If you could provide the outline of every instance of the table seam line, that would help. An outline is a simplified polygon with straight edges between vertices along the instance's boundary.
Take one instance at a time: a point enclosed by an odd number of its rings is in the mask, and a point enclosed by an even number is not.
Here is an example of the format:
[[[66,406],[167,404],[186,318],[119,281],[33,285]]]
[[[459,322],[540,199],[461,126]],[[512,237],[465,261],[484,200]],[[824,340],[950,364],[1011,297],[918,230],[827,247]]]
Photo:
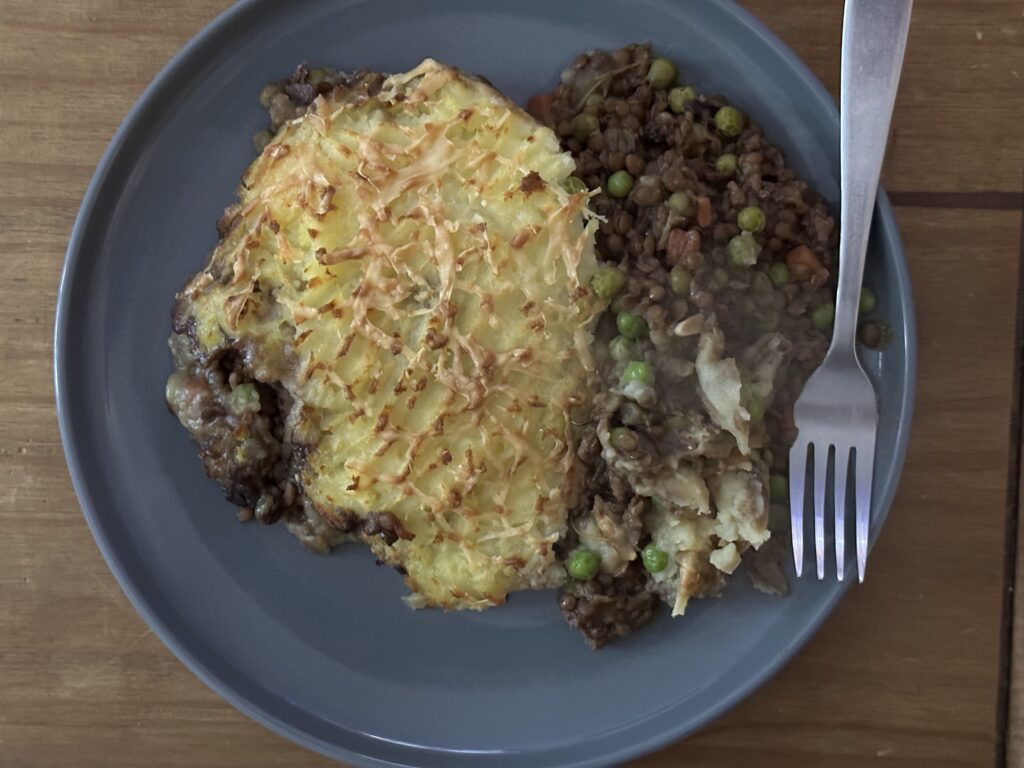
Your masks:
[[[893,206],[898,207],[966,209],[1009,211],[1024,210],[1024,200],[1020,192],[1008,192],[996,190],[988,190],[961,192],[887,189],[887,194]]]
[[[1012,692],[1013,673],[1014,615],[1014,598],[1018,567],[1018,533],[1020,509],[1022,443],[1022,409],[1024,405],[1024,392],[1021,387],[1024,362],[1024,213],[1021,214],[1020,229],[1012,378],[1008,438],[1009,444],[1007,474],[1004,569],[1002,619],[998,683],[996,706],[996,733],[995,768],[1008,768],[1008,749],[1014,704]],[[1024,204],[1024,177],[1022,177],[1022,190],[1018,198]]]

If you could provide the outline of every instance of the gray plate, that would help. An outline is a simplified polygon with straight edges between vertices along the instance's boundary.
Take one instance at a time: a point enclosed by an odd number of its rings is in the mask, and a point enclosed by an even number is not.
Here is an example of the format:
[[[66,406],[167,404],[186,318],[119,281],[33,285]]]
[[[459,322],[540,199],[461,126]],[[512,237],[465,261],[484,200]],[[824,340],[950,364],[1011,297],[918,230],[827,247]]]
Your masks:
[[[783,665],[833,608],[844,590],[834,583],[800,582],[788,599],[761,597],[740,575],[721,599],[695,604],[681,621],[660,617],[649,629],[595,654],[562,622],[552,592],[515,595],[507,607],[483,613],[412,612],[403,606],[401,579],[356,546],[323,558],[306,553],[283,529],[239,524],[213,483],[207,480],[185,432],[167,412],[162,393],[170,362],[165,345],[172,296],[215,245],[214,223],[253,154],[248,137],[265,124],[255,97],[261,85],[285,75],[300,60],[393,71],[408,69],[426,55],[484,75],[519,102],[551,85],[576,51],[646,40],[679,61],[686,81],[726,94],[757,118],[807,180],[833,202],[837,199],[837,115],[832,100],[798,58],[754,19],[729,3],[603,0],[583,4],[545,0],[444,0],[439,2],[324,0],[290,3],[256,0],[233,7],[186,47],[146,90],[112,141],[88,190],[69,245],[57,312],[55,355],[60,424],[72,478],[96,541],[130,600],[171,650],[201,678],[245,713],[302,745],[363,766],[591,766],[623,760],[689,733],[737,702]],[[893,496],[905,450],[912,406],[915,342],[909,281],[891,209],[883,198],[877,209],[868,274],[896,337],[885,353],[866,356],[881,395],[881,430],[876,478],[874,540]]]

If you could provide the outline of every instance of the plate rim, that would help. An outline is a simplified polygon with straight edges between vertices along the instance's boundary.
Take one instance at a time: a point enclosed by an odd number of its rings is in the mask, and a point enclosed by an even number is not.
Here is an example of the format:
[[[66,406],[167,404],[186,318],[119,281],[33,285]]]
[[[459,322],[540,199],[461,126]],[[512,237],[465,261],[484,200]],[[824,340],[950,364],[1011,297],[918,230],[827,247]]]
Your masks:
[[[87,259],[83,246],[88,228],[103,215],[99,199],[126,143],[159,95],[186,74],[189,61],[267,0],[239,0],[208,23],[167,62],[130,107],[104,151],[86,189],[69,238],[59,282],[55,314],[53,356],[56,409],[63,451],[79,506],[102,556],[134,609],[180,662],[217,694],[240,712],[290,741],[330,758],[373,768],[398,768],[416,763],[397,762],[354,751],[311,734],[240,695],[228,680],[199,660],[132,579],[97,510],[82,463],[79,432],[72,423],[71,408],[66,392],[74,387],[67,362],[72,289],[80,264]],[[884,189],[879,187],[873,222],[887,247],[894,254],[893,267],[905,321],[902,343],[907,374],[902,384],[902,402],[896,433],[892,481],[883,489],[871,543],[872,548],[888,517],[905,461],[915,402],[917,371],[917,337],[916,318],[908,264],[894,213]],[[625,741],[617,750],[596,755],[582,754],[568,762],[542,763],[570,768],[618,763],[650,752],[691,734],[726,712],[774,677],[817,631],[853,583],[848,579],[824,602],[782,653],[694,721],[661,729],[657,735]],[[784,61],[822,104],[838,128],[838,108],[829,93],[803,60],[755,15],[731,0],[713,0],[714,4],[736,18]],[[478,755],[489,764],[515,762],[522,758],[556,757],[566,751],[580,752],[581,742],[576,741],[537,751],[503,751]],[[408,745],[410,753],[452,754],[448,749]],[[628,733],[633,726],[625,726],[617,733]]]

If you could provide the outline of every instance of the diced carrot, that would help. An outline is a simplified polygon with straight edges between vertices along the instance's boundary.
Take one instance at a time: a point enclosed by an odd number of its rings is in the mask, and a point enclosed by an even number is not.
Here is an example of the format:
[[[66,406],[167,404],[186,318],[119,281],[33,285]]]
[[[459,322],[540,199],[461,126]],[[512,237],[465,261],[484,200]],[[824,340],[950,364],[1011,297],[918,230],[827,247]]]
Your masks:
[[[786,263],[794,280],[801,282],[817,277],[822,282],[828,278],[828,271],[809,248],[805,245],[800,245],[789,251],[785,256]]]
[[[666,254],[669,265],[673,266],[689,254],[700,251],[701,238],[698,229],[684,230],[675,228],[670,231],[667,244]]]
[[[532,96],[527,103],[527,112],[540,122],[546,125],[551,125],[553,122],[553,96],[548,93],[542,93]]]
[[[697,207],[696,220],[699,226],[703,228],[709,228],[713,222],[713,214],[710,199],[705,196],[697,197]]]

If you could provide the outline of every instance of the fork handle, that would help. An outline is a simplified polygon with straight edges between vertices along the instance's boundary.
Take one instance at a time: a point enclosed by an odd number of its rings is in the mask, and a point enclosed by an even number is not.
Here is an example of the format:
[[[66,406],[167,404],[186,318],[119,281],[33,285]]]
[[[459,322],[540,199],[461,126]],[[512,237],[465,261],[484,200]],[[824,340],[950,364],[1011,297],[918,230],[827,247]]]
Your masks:
[[[842,40],[840,123],[841,196],[838,287],[832,345],[834,351],[854,352],[858,309],[869,233],[886,144],[904,54],[913,0],[846,0]]]

